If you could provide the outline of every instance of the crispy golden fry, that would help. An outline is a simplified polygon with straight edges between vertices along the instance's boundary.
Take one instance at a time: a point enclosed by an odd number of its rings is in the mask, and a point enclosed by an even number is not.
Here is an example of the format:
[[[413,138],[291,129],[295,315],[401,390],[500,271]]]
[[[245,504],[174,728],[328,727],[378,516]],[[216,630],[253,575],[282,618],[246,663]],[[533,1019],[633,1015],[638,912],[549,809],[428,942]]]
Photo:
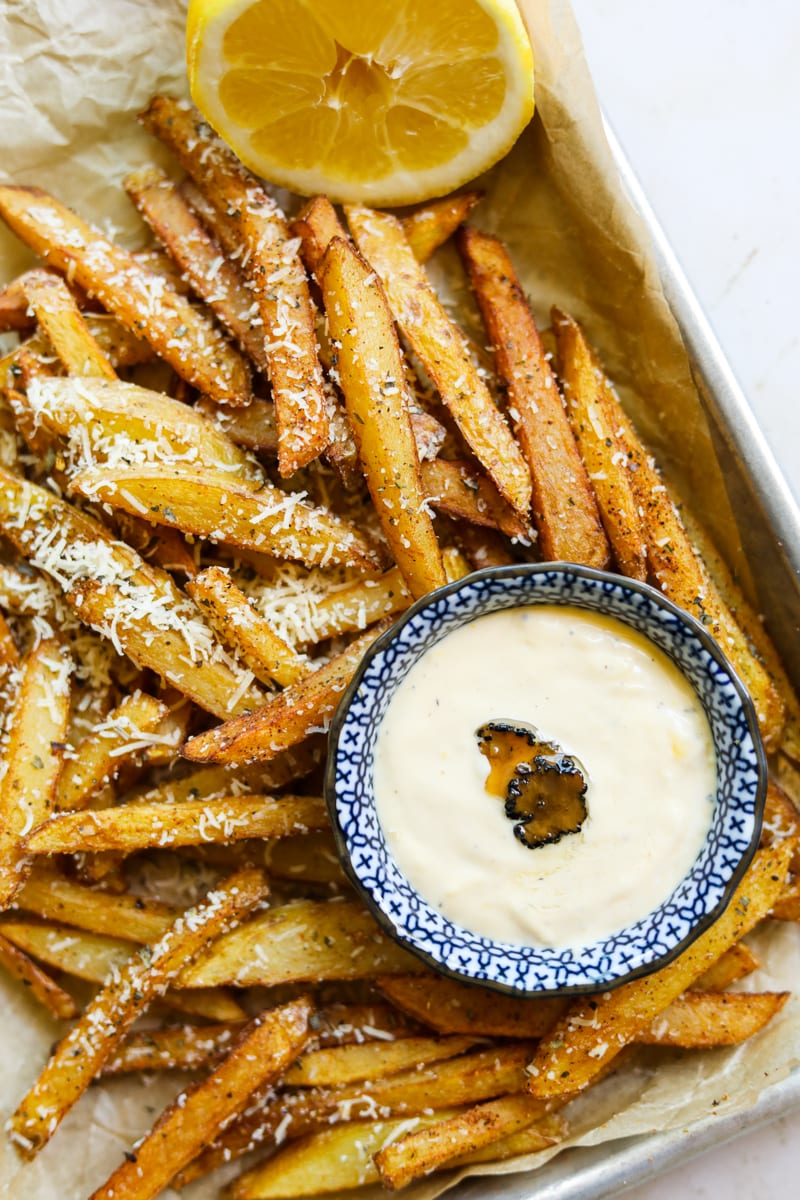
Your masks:
[[[137,950],[116,975],[112,975],[86,1009],[78,1024],[61,1040],[33,1087],[22,1101],[9,1121],[10,1135],[25,1157],[33,1157],[48,1141],[62,1119],[92,1081],[134,1020],[143,1012],[151,1001],[164,994],[170,982],[223,932],[264,900],[268,890],[262,873],[252,870],[235,873],[195,908],[181,915],[153,947]]]
[[[502,995],[479,985],[465,984],[437,975],[419,974],[379,978],[376,982],[379,989],[389,1000],[404,1012],[444,1034],[465,1034],[519,1038],[536,1038],[548,1032],[567,1007],[567,1002],[559,998],[538,998],[524,999]]]
[[[204,798],[209,799],[231,795],[238,786],[253,793],[275,791],[308,775],[324,761],[319,743],[311,740],[304,745],[290,749],[267,763],[234,768],[217,766],[195,768],[187,774],[132,793],[125,797],[126,802],[173,803]]]
[[[471,568],[476,570],[513,564],[515,560],[504,538],[497,531],[473,525],[470,521],[455,520],[453,533],[457,543],[465,555]]]
[[[346,633],[359,631],[378,620],[405,610],[412,602],[413,598],[405,585],[399,568],[394,567],[379,577],[361,580],[320,600],[315,606],[314,617],[315,642]],[[449,548],[441,552],[447,583],[459,579],[469,573],[469,565],[457,549]]]
[[[376,1081],[369,1090],[359,1083],[328,1089],[310,1089],[284,1093],[276,1099],[268,1098],[232,1125],[175,1180],[175,1186],[182,1187],[219,1166],[274,1139],[279,1128],[286,1137],[294,1138],[317,1132],[339,1122],[350,1123],[379,1112],[381,1117],[398,1116],[407,1117],[474,1103],[525,1088],[525,1062],[532,1043],[521,1043],[475,1052],[420,1069],[415,1069]],[[544,1115],[547,1105],[543,1102],[539,1111]]]
[[[251,675],[237,672],[213,656],[220,650],[195,606],[182,595],[166,573],[144,562],[132,549],[112,540],[107,531],[88,515],[57,499],[52,493],[0,470],[0,528],[26,558],[57,580],[64,591],[64,598],[80,620],[111,640],[118,652],[127,654],[137,666],[151,668],[198,704],[220,716],[252,707],[259,693],[250,686]]]
[[[420,1036],[400,1039],[390,1042],[379,1041],[311,1050],[300,1058],[286,1073],[282,1082],[288,1086],[308,1087],[341,1085],[361,1080],[368,1081],[386,1077],[402,1071],[455,1057],[470,1050],[477,1039],[468,1037],[437,1038]]]
[[[792,869],[796,874],[800,872],[800,812],[791,798],[773,778],[768,781],[760,845],[772,845],[788,838],[794,839],[798,849],[792,859]]]
[[[93,337],[66,283],[55,273],[43,270],[34,270],[27,274],[23,285],[24,293],[35,313],[39,325],[52,345],[68,374],[95,376],[110,379],[116,378],[114,368]]]
[[[673,962],[646,977],[624,984],[613,991],[592,999],[576,1001],[540,1045],[531,1065],[529,1090],[541,1099],[584,1089],[612,1059],[644,1030],[705,970],[770,911],[784,887],[788,863],[794,847],[790,841],[776,848],[759,851],[726,910],[710,929],[700,936]]]
[[[765,747],[769,751],[776,750],[780,744],[785,718],[785,708],[782,698],[764,666],[755,655],[747,638],[718,593],[687,535],[668,489],[622,408],[617,404],[614,413],[614,423],[628,459],[637,502],[643,517],[649,569],[663,592],[675,603],[700,621],[716,639],[747,687],[754,702]]]
[[[119,972],[131,956],[131,942],[99,934],[93,934],[59,925],[14,920],[5,922],[0,927],[0,932],[26,953],[53,968],[89,982],[102,984],[112,972]],[[246,1019],[244,1011],[223,988],[196,989],[180,991],[170,988],[162,998],[162,1002],[176,1011],[208,1020],[234,1022]],[[125,929],[133,938],[134,930]],[[115,899],[109,893],[97,893]],[[137,935],[137,941],[146,941]]]
[[[168,714],[167,706],[149,695],[136,691],[124,699],[94,731],[83,740],[63,766],[57,782],[54,807],[58,810],[75,810],[85,808],[96,793],[115,779],[125,762],[152,744],[151,737]],[[178,742],[173,742],[173,747],[177,748]]]
[[[691,991],[671,1004],[660,1016],[656,1017],[648,1029],[639,1033],[635,1040],[640,1044],[703,1048],[738,1044],[759,1032],[780,1010],[789,998],[789,993],[705,993]]]
[[[507,501],[523,518],[527,516],[531,501],[530,474],[518,446],[474,365],[464,335],[455,325],[435,295],[405,236],[396,217],[358,206],[351,206],[345,209],[349,225],[358,248],[382,280],[393,314],[409,343],[433,381],[471,449]]]
[[[560,1115],[552,1114],[538,1119],[535,1123],[522,1130],[484,1148],[459,1157],[448,1164],[451,1167],[462,1167],[487,1162],[498,1162],[539,1151],[546,1148],[546,1144],[562,1142],[569,1132],[569,1127]]]
[[[106,851],[111,850],[131,854],[144,849],[234,842],[249,838],[275,838],[328,828],[329,823],[325,802],[319,798],[286,796],[276,799],[266,796],[243,795],[209,800],[187,801],[180,805],[142,803],[56,815],[29,834],[25,843],[26,851],[32,855]]]
[[[376,1041],[385,1043],[419,1034],[422,1030],[420,1026],[390,1005],[377,1003],[361,1004],[340,1004],[322,1007],[312,1016],[311,1025],[314,1032],[314,1045],[319,1048]]]
[[[288,1200],[325,1193],[329,1196],[380,1181],[372,1156],[404,1130],[421,1128],[447,1114],[438,1113],[404,1120],[356,1121],[308,1136],[282,1149],[275,1155],[234,1180],[228,1191],[229,1200]]]
[[[418,261],[424,264],[441,245],[449,239],[463,223],[484,194],[479,191],[466,191],[424,204],[401,218],[400,222],[404,233]]]
[[[691,989],[703,992],[714,992],[723,991],[736,981],[752,973],[760,967],[761,963],[757,955],[744,943],[738,943],[732,946],[691,985]]]
[[[245,449],[273,456],[277,455],[278,437],[274,406],[271,402],[255,397],[246,408],[234,408],[217,405],[202,398],[194,406],[195,410],[220,428],[233,443]]]
[[[278,1079],[301,1051],[309,1036],[308,1022],[312,1011],[311,1001],[302,997],[258,1017],[243,1030],[230,1052],[210,1076],[183,1094],[163,1112],[151,1131],[137,1147],[135,1156],[128,1156],[107,1181],[93,1193],[91,1200],[148,1200],[158,1195],[180,1169],[187,1165],[208,1142],[229,1123],[245,1105],[254,1090]]]
[[[0,187],[0,214],[13,231],[51,265],[74,278],[81,287],[95,296],[129,330],[144,338],[183,379],[218,401],[229,403],[246,402],[251,391],[246,363],[206,318],[169,287],[165,280],[142,267],[130,253],[117,246],[41,189],[7,185]]]
[[[255,491],[250,483],[239,482],[221,471],[195,470],[177,467],[148,466],[124,468],[94,468],[73,477],[70,489],[91,500],[103,502],[134,515],[145,514],[150,521],[228,545],[232,545],[314,565],[341,564],[368,569],[380,565],[377,553],[351,523],[321,508],[313,508],[298,497],[266,482]]]
[[[421,463],[422,478],[429,503],[437,510],[487,528],[496,529],[512,538],[530,538],[531,531],[499,494],[490,480],[469,463],[437,459]]]
[[[11,669],[19,663],[19,652],[11,630],[5,617],[0,612],[0,692],[4,687]]]
[[[238,214],[234,208],[230,215],[216,204],[187,177],[179,184],[179,192],[189,207],[200,219],[202,223],[224,250],[228,258],[235,263],[239,263],[247,254],[247,248],[242,235]]]
[[[183,756],[195,761],[233,764],[268,760],[281,751],[296,745],[327,722],[335,711],[341,698],[365,652],[375,639],[390,623],[388,619],[374,626],[340,653],[299,682],[275,696],[260,708],[190,739],[183,747]]]
[[[0,753],[3,769],[0,785],[0,908],[8,908],[30,868],[23,847],[27,832],[49,816],[60,769],[69,713],[71,662],[56,639],[46,639],[28,653],[19,668],[19,677]]]
[[[38,422],[47,430],[66,438],[88,436],[94,462],[119,461],[117,454],[125,461],[178,462],[191,468],[204,467],[225,472],[232,479],[261,481],[261,476],[251,459],[226,436],[215,422],[197,408],[192,408],[163,394],[123,382],[110,383],[87,379],[76,380],[50,379],[35,388],[31,401]],[[139,508],[135,515],[150,517]]]
[[[581,454],[596,494],[603,522],[620,571],[630,577],[644,581],[647,576],[645,533],[622,443],[618,436],[614,402],[611,386],[596,360],[581,328],[570,316],[554,307],[552,317],[558,350],[559,368],[567,409]]]
[[[438,420],[429,413],[421,409],[411,408],[410,413],[411,426],[417,449],[418,456],[420,463],[435,459],[442,448],[447,436],[447,430]]]
[[[141,1071],[168,1070],[191,1070],[215,1064],[229,1051],[235,1038],[241,1032],[242,1024],[229,1022],[212,1025],[182,1025],[129,1033],[102,1068],[101,1077]]]
[[[541,1115],[541,1105],[531,1097],[524,1095],[511,1095],[490,1101],[395,1139],[375,1154],[374,1159],[383,1185],[391,1190],[402,1188],[419,1177],[446,1165],[453,1159],[479,1150],[531,1126]],[[554,1144],[558,1138],[541,1134],[541,1149]]]
[[[30,990],[30,994],[57,1019],[73,1019],[79,1015],[79,1008],[71,995],[54,982],[55,981],[21,950],[0,935],[0,965],[10,974]]]
[[[228,985],[244,986],[337,979],[364,979],[379,973],[413,972],[418,963],[380,932],[372,917],[359,902],[346,900],[326,901],[299,900],[288,904],[274,906],[267,912],[241,926],[218,944],[209,955],[189,969],[180,982],[187,987]]]
[[[242,261],[262,325],[264,345],[279,431],[278,462],[280,473],[287,477],[319,456],[330,442],[327,409],[316,345],[314,315],[305,274],[281,210],[190,105],[164,96],[156,96],[140,119],[146,128],[168,146],[197,185],[227,215],[235,214],[247,252]]]
[[[338,374],[358,452],[372,500],[392,554],[413,597],[418,599],[446,582],[441,556],[429,511],[425,505],[415,438],[411,426],[400,347],[383,289],[374,272],[346,240],[334,238],[318,271],[331,340],[336,349]]]
[[[308,271],[313,277],[318,277],[327,248],[335,238],[347,239],[347,233],[340,221],[333,206],[326,196],[318,195],[308,200],[291,224],[291,233],[301,239],[300,253]]]
[[[175,261],[197,294],[205,301],[221,323],[260,371],[267,373],[269,368],[264,336],[258,324],[253,322],[253,297],[238,266],[224,257],[219,246],[209,235],[182,196],[176,184],[159,168],[150,166],[133,173],[123,181],[124,188],[142,216]]]
[[[259,616],[246,596],[231,579],[227,571],[219,567],[211,567],[198,574],[187,587],[188,592],[198,605],[221,640],[235,650],[239,657],[261,682],[270,685],[276,682],[283,687],[297,682],[310,671],[309,662],[278,635],[267,620]]]
[[[506,389],[509,413],[533,480],[532,517],[538,533],[538,546],[543,561],[567,561],[600,568],[608,566],[609,547],[600,519],[596,499],[572,431],[550,363],[543,350],[533,315],[506,249],[500,240],[468,226],[460,231],[457,242],[494,352],[496,370]]]
[[[198,572],[194,558],[181,534],[176,530],[152,526],[142,518],[135,518],[119,511],[110,518],[110,522],[124,541],[140,554],[145,561],[150,562],[166,571],[178,573],[191,578]]]
[[[325,831],[271,841],[265,847],[264,863],[271,877],[298,882],[347,885],[347,879],[340,864],[332,834]]]
[[[87,887],[68,878],[45,866],[38,864],[15,899],[18,907],[45,919],[75,926],[93,933],[123,937],[133,942],[145,943],[157,940],[181,914],[180,908],[157,901],[128,894],[117,895]]]

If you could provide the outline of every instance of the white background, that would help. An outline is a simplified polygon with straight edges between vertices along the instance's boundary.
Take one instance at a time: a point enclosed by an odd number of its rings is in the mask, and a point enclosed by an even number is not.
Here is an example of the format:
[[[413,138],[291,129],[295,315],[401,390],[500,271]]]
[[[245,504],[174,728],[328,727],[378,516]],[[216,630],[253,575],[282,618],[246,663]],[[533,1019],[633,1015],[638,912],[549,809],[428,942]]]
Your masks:
[[[589,62],[603,106],[715,330],[795,495],[800,499],[800,75],[800,4],[787,0],[572,0],[584,37]],[[800,1163],[800,1113],[795,1113],[626,1194],[632,1200],[764,1200],[797,1194]]]

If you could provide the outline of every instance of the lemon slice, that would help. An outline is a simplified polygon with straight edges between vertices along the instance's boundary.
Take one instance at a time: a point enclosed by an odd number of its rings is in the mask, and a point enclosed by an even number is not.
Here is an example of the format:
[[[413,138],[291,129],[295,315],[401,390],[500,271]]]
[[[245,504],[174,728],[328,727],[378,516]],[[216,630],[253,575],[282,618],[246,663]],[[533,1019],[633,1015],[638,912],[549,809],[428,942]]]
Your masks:
[[[395,204],[418,202],[446,192],[483,172],[509,149],[533,113],[533,62],[529,40],[514,0],[190,0],[187,32],[188,66],[193,99],[207,119],[251,169],[263,177],[306,194],[325,192],[334,200]]]

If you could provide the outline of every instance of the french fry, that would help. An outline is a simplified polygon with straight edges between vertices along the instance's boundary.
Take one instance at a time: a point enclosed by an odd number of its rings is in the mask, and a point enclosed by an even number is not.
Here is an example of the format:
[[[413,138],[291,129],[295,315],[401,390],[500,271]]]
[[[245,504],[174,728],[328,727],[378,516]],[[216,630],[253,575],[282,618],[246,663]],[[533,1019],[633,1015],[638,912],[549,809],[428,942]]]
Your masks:
[[[341,698],[365,652],[390,623],[388,619],[374,626],[340,653],[300,681],[275,696],[260,708],[190,739],[184,746],[182,752],[185,757],[195,761],[228,764],[257,761],[267,761],[282,751],[296,745],[326,722],[335,711]]]
[[[34,311],[39,325],[46,335],[68,373],[114,379],[116,375],[113,366],[94,339],[67,285],[57,274],[43,270],[34,270],[27,273],[23,286],[25,295]]]
[[[104,1065],[100,1073],[101,1077],[131,1073],[137,1071],[174,1070],[193,1070],[216,1063],[229,1051],[234,1040],[241,1031],[241,1023],[226,1022],[213,1025],[182,1025],[129,1033]]]
[[[271,686],[275,681],[283,687],[297,682],[310,671],[308,661],[278,635],[267,620],[259,616],[246,596],[231,579],[227,571],[219,567],[210,567],[199,574],[187,587],[187,591],[204,613],[209,623],[223,642],[232,647],[240,658],[261,682]]]
[[[264,877],[257,871],[243,871],[232,876],[198,906],[179,917],[154,946],[136,951],[116,975],[111,976],[87,1007],[78,1024],[61,1040],[39,1077],[9,1120],[10,1137],[26,1158],[33,1157],[51,1137],[61,1120],[84,1092],[131,1025],[152,1000],[164,994],[170,982],[225,930],[262,902],[267,893]]]
[[[338,858],[332,833],[326,831],[275,840],[266,845],[264,861],[267,870],[271,877],[298,882],[347,885],[347,880]]]
[[[306,744],[290,749],[266,763],[233,768],[220,766],[194,768],[187,774],[133,792],[125,797],[125,802],[166,803],[179,803],[186,800],[211,799],[233,794],[239,788],[253,793],[274,791],[307,776],[323,762],[319,744],[310,739]]]
[[[691,991],[673,1002],[660,1016],[656,1017],[648,1029],[639,1033],[636,1038],[637,1043],[648,1045],[663,1045],[700,1048],[735,1045],[755,1035],[779,1012],[789,998],[789,993],[705,993]]]
[[[0,754],[4,770],[0,782],[0,908],[8,908],[30,868],[23,847],[28,831],[47,817],[53,802],[69,715],[71,663],[56,639],[45,639],[25,657],[19,668],[19,678]]]
[[[244,269],[262,324],[265,352],[279,431],[278,464],[281,475],[288,476],[318,457],[330,443],[326,402],[317,352],[313,309],[304,272],[281,210],[190,105],[159,95],[140,116],[141,123],[174,153],[186,171],[217,208],[230,215],[235,212],[247,251]]]
[[[436,459],[445,442],[447,435],[447,430],[436,418],[426,411],[411,407],[410,416],[412,430],[420,463]]]
[[[453,1159],[479,1150],[531,1126],[541,1115],[540,1105],[527,1095],[512,1095],[498,1098],[392,1140],[373,1156],[383,1186],[395,1191],[423,1175],[447,1165]],[[541,1150],[555,1143],[556,1137],[541,1134]]]
[[[772,909],[771,916],[777,920],[792,921],[800,921],[800,881],[796,876],[786,887],[778,900]]]
[[[264,336],[259,325],[253,322],[253,297],[238,266],[226,259],[181,195],[175,183],[159,168],[151,166],[132,173],[123,180],[123,187],[138,210],[190,283],[192,288],[208,305],[220,322],[258,369],[266,374],[269,368]]]
[[[53,968],[89,982],[103,984],[110,974],[123,969],[131,954],[131,942],[100,934],[89,933],[62,925],[16,920],[4,922],[0,927],[0,933],[26,953]],[[247,1019],[244,1011],[223,988],[203,988],[179,991],[171,987],[161,999],[164,1004],[178,1012],[212,1021],[238,1022]]]
[[[128,894],[117,895],[84,886],[49,868],[37,865],[16,897],[17,906],[46,920],[68,924],[92,933],[123,937],[133,942],[142,943],[156,941],[181,914],[181,909],[173,905]]]
[[[142,556],[145,560],[169,572],[179,573],[191,578],[198,572],[194,558],[182,536],[178,531],[162,527],[154,527],[141,518],[135,518],[118,510],[110,520],[120,537]]]
[[[301,239],[300,253],[310,275],[318,278],[324,257],[330,243],[336,238],[347,239],[347,233],[340,221],[333,206],[326,196],[318,195],[309,199],[296,216],[290,227],[293,235]]]
[[[192,467],[202,466],[221,471],[237,480],[261,480],[260,473],[248,456],[223,433],[217,424],[199,409],[190,407],[162,394],[124,382],[99,382],[89,379],[74,380],[50,379],[36,387],[30,399],[37,421],[45,429],[62,437],[88,436],[92,461],[105,462],[122,443],[123,460],[137,460],[137,456],[149,456],[162,463],[176,462]]]
[[[569,1132],[569,1127],[561,1116],[556,1113],[541,1118],[527,1128],[471,1153],[460,1156],[449,1163],[450,1168],[468,1166],[488,1162],[494,1163],[540,1151],[546,1147],[543,1139],[548,1139],[549,1144],[555,1144],[564,1140]]]
[[[34,855],[85,852],[119,851],[127,855],[145,849],[234,842],[249,838],[275,838],[328,828],[329,822],[324,801],[310,797],[283,796],[279,798],[244,795],[211,800],[187,801],[180,805],[149,805],[144,803],[58,814],[34,829],[25,842],[26,852]]]
[[[276,1155],[234,1180],[228,1191],[229,1200],[291,1200],[296,1197],[313,1196],[325,1191],[329,1196],[379,1181],[379,1175],[373,1161],[373,1155],[404,1131],[421,1128],[445,1115],[441,1113],[399,1120],[356,1121],[308,1136],[282,1149]]]
[[[378,553],[348,521],[320,508],[312,508],[295,495],[286,493],[266,482],[255,491],[251,485],[231,479],[230,475],[207,468],[201,471],[175,467],[148,466],[125,468],[97,468],[85,471],[71,479],[71,489],[80,495],[136,515],[145,515],[152,522],[219,542],[314,565],[340,564],[369,569],[379,565]]]
[[[56,1018],[68,1020],[78,1016],[79,1009],[73,997],[56,983],[38,965],[16,946],[0,935],[0,963],[6,972],[30,989],[30,994]]]
[[[567,1002],[559,998],[533,998],[527,999],[505,996],[479,985],[465,984],[436,975],[419,974],[407,976],[398,975],[376,980],[379,990],[402,1011],[443,1034],[464,1034],[520,1038],[537,1038],[548,1032],[567,1007]]]
[[[759,851],[722,916],[671,963],[644,978],[628,982],[613,991],[588,1000],[580,999],[573,1004],[540,1044],[531,1064],[529,1090],[539,1098],[557,1096],[584,1089],[613,1058],[691,985],[695,979],[771,910],[785,884],[787,868],[794,847],[790,840],[775,848]]]
[[[747,976],[759,968],[761,962],[757,955],[744,943],[740,942],[732,946],[691,985],[691,990],[707,992],[724,991],[738,980]]]
[[[376,621],[403,611],[412,603],[413,599],[403,580],[399,568],[395,567],[376,578],[360,580],[322,599],[314,607],[314,640],[319,641],[346,633],[359,631]],[[441,552],[447,583],[469,574],[469,565],[457,549],[448,548]]]
[[[624,575],[645,581],[647,570],[644,528],[623,447],[618,435],[611,386],[598,364],[581,328],[573,318],[554,307],[552,319],[558,350],[560,376],[564,390],[566,406],[580,451],[597,498],[602,519],[618,565]]]
[[[80,286],[97,298],[127,329],[144,338],[177,373],[202,392],[223,403],[246,403],[250,394],[249,374],[244,360],[206,318],[158,276],[142,267],[130,253],[115,245],[53,197],[40,189],[6,185],[0,187],[0,215],[20,238],[51,265],[75,279]]]
[[[195,606],[180,593],[166,573],[144,562],[134,551],[113,539],[98,522],[57,498],[52,493],[0,470],[0,528],[26,558],[58,581],[64,592],[64,599],[80,620],[111,640],[118,652],[126,654],[138,666],[151,668],[202,707],[221,716],[251,707],[257,696],[249,674],[237,672],[214,656],[218,647]]]
[[[506,389],[509,414],[533,480],[532,517],[538,533],[538,546],[543,561],[569,561],[603,569],[609,562],[609,549],[591,483],[577,447],[550,363],[543,349],[533,315],[508,253],[500,240],[468,226],[459,232],[457,244],[482,314],[490,343],[494,346],[495,368]]]
[[[345,209],[350,228],[359,250],[382,280],[395,319],[453,416],[472,451],[509,504],[525,519],[531,502],[531,479],[525,460],[472,361],[464,335],[455,325],[435,295],[405,236],[397,217],[358,206],[350,206]]]
[[[311,1050],[301,1056],[286,1073],[282,1081],[286,1086],[301,1087],[335,1086],[362,1080],[368,1081],[386,1077],[416,1066],[421,1067],[465,1053],[474,1045],[476,1039],[468,1037],[437,1038],[420,1036],[400,1039],[390,1042],[371,1042]]]
[[[181,979],[181,986],[204,987],[232,984],[241,987],[256,985],[271,986],[278,983],[322,981],[326,979],[362,979],[385,973],[412,973],[418,966],[417,961],[380,932],[372,917],[359,902],[339,899],[332,901],[301,900],[274,906],[267,912],[242,925],[218,943],[210,954],[190,968]]]
[[[0,692],[5,686],[11,669],[19,663],[19,652],[12,632],[5,617],[0,612]]]
[[[615,428],[627,455],[638,505],[643,519],[649,569],[663,592],[675,603],[700,621],[716,640],[748,688],[758,716],[761,733],[767,752],[776,750],[780,744],[785,720],[785,705],[769,673],[753,652],[747,638],[718,593],[687,535],[669,491],[621,406],[617,404],[614,413]]]
[[[345,1004],[339,1003],[317,1009],[310,1022],[314,1033],[314,1045],[318,1048],[362,1043],[374,1041],[384,1043],[416,1035],[421,1032],[421,1027],[390,1005],[377,1003],[359,1004]]]
[[[490,480],[468,463],[437,459],[421,463],[422,479],[429,503],[439,511],[484,527],[496,529],[512,538],[529,538],[532,532],[499,494]]]
[[[168,713],[167,706],[152,697],[139,691],[126,697],[93,732],[83,740],[69,759],[65,761],[57,781],[54,803],[55,810],[75,810],[85,808],[96,793],[115,779],[125,762],[152,744],[151,737]]]
[[[224,1129],[244,1106],[254,1090],[278,1079],[301,1051],[309,1036],[308,1022],[313,1007],[307,998],[300,998],[258,1017],[242,1031],[230,1052],[209,1077],[178,1097],[161,1115],[151,1131],[137,1147],[135,1156],[128,1156],[105,1183],[93,1193],[91,1200],[153,1200],[170,1181],[217,1133]]]
[[[400,1073],[375,1082],[368,1090],[358,1083],[327,1089],[308,1089],[283,1093],[276,1099],[265,1097],[262,1104],[253,1103],[252,1110],[235,1122],[184,1171],[174,1181],[175,1186],[182,1187],[222,1165],[276,1137],[278,1131],[292,1139],[314,1133],[341,1122],[348,1128],[365,1117],[409,1117],[468,1105],[525,1088],[525,1062],[532,1043],[515,1043],[457,1057],[431,1066]],[[545,1114],[547,1106],[543,1101],[539,1112]]]
[[[335,238],[328,248],[318,273],[331,339],[336,349],[338,374],[358,452],[372,500],[392,554],[413,597],[418,599],[446,582],[437,539],[429,511],[425,505],[415,438],[411,427],[400,347],[384,292],[374,272],[345,239]]]
[[[482,191],[464,191],[424,204],[399,219],[403,231],[418,261],[424,264],[441,245],[449,239],[464,222],[482,197]]]

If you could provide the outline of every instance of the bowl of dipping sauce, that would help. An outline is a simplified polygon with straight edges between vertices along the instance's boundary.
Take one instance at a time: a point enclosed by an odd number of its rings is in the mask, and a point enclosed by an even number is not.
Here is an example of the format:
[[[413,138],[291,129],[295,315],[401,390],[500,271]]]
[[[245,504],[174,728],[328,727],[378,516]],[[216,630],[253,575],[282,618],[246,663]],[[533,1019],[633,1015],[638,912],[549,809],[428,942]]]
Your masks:
[[[572,564],[526,564],[478,571],[418,602],[370,648],[334,717],[325,791],[340,855],[349,877],[384,930],[435,970],[512,993],[568,994],[610,987],[665,965],[716,919],[729,901],[758,844],[766,787],[766,761],[751,699],[718,646],[699,623],[646,584]]]

